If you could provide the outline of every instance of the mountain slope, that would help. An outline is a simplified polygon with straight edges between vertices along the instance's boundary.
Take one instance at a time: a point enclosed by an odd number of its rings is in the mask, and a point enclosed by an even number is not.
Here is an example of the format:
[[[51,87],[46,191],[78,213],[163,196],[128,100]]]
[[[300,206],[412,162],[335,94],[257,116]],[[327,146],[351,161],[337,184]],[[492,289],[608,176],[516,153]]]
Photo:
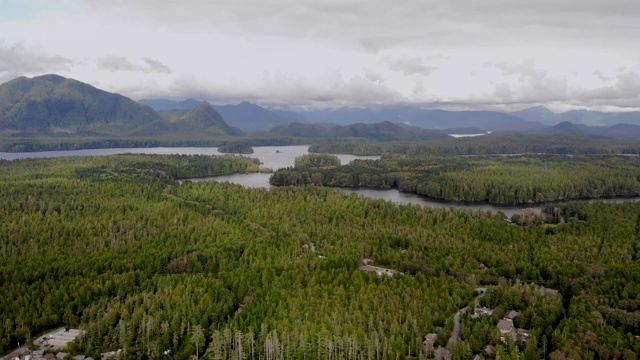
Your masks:
[[[537,130],[543,128],[540,123],[527,121],[511,115],[500,112],[484,111],[462,111],[428,110],[418,108],[414,106],[397,106],[378,109],[364,108],[344,108],[336,110],[319,110],[300,113],[314,123],[328,123],[342,125],[357,123],[364,123],[369,124],[387,121],[394,123],[403,123],[428,129],[440,129],[473,127],[480,128],[485,131],[516,131]]]
[[[610,126],[618,124],[627,124],[640,125],[640,112],[614,112],[616,113],[584,110],[572,110],[561,113],[554,113],[545,107],[541,106],[537,106],[519,111],[508,113],[511,115],[516,116],[528,121],[536,121],[546,125],[555,125],[562,122],[569,122],[577,125],[598,126]]]
[[[343,126],[337,125],[329,127],[316,124],[306,124],[296,123],[285,125],[277,126],[265,133],[272,136],[293,137],[322,138],[364,138],[372,140],[385,141],[429,140],[449,137],[445,132],[395,124],[386,121],[373,124],[365,124],[361,123]]]
[[[139,104],[130,99],[118,94],[109,93],[84,83],[56,75],[45,75],[32,78],[21,77],[0,85],[0,131],[28,134],[53,134],[57,133],[87,135],[119,135],[159,119],[159,115],[152,109],[147,106]]]
[[[617,124],[603,131],[602,134],[605,136],[620,139],[640,139],[640,126],[631,124]]]
[[[148,124],[136,130],[132,135],[141,136],[175,135],[176,134],[194,136],[227,136],[241,134],[238,130],[231,128],[224,120],[220,114],[207,103],[203,103],[191,110],[172,110],[159,112],[162,119]]]
[[[518,111],[509,113],[509,114],[520,118],[528,121],[539,122],[546,125],[553,125],[559,122],[560,116],[547,108],[543,106],[537,106]]]
[[[269,110],[252,103],[247,102],[243,102],[237,105],[230,105],[216,106],[215,108],[222,116],[226,120],[230,126],[236,127],[246,131],[255,131],[266,130],[278,125],[291,123],[290,119],[284,118]]]

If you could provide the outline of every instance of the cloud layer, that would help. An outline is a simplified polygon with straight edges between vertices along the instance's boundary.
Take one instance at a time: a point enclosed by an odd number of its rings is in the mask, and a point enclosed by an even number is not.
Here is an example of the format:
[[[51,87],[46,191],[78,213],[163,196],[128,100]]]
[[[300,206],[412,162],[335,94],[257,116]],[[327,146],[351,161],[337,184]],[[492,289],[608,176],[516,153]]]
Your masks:
[[[228,2],[149,0],[113,0],[105,3],[89,0],[46,1],[30,0],[37,13],[14,19],[0,19],[0,33],[7,34],[0,46],[0,82],[19,75],[36,75],[47,72],[56,72],[137,98],[159,96],[177,98],[195,97],[220,102],[252,101],[267,104],[301,107],[329,107],[411,103],[432,107],[514,109],[544,104],[558,110],[577,108],[623,110],[640,108],[640,53],[636,45],[640,32],[640,2],[629,0],[606,2],[598,0],[483,0],[407,0],[395,3],[379,0],[243,0]]]
[[[98,58],[96,62],[98,68],[102,70],[113,71],[124,71],[148,73],[164,73],[171,74],[171,69],[157,60],[146,57],[143,59],[144,65],[135,63],[124,57],[116,56],[103,56]]]

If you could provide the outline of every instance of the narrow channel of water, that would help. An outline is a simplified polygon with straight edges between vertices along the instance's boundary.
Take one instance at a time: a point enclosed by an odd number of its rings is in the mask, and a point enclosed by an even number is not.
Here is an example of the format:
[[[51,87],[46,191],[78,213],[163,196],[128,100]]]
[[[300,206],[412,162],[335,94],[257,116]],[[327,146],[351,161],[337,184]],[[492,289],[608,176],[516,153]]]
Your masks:
[[[391,201],[400,204],[417,204],[437,208],[462,208],[495,212],[501,211],[510,217],[526,208],[538,208],[542,205],[507,206],[484,203],[468,203],[441,201],[428,198],[416,194],[404,193],[394,189],[340,188],[347,194],[355,193],[363,196]],[[0,159],[10,160],[26,158],[42,158],[72,156],[102,156],[129,153],[154,154],[216,155],[222,155],[216,147],[178,147],[164,148],[122,148],[58,151],[15,153],[0,152]],[[241,156],[257,158],[262,162],[262,167],[274,170],[294,166],[295,158],[308,153],[308,146],[304,145],[297,146],[271,146],[253,147],[255,153]],[[249,174],[235,174],[208,178],[190,179],[190,181],[227,181],[251,188],[261,187],[270,189],[269,178],[272,174],[266,173],[253,173]],[[379,156],[359,156],[338,154],[342,164],[346,164],[355,159],[379,159]],[[598,201],[619,203],[627,201],[640,201],[640,197],[633,198],[623,198],[588,200],[584,201]]]

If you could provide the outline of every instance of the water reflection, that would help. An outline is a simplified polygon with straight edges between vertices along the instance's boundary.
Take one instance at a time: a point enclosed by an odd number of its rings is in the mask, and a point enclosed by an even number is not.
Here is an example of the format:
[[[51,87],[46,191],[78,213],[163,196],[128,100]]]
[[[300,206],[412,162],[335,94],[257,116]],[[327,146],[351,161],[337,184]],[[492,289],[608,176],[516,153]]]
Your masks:
[[[532,206],[504,206],[485,203],[466,203],[441,201],[428,198],[415,194],[403,193],[395,189],[384,189],[342,188],[341,190],[347,194],[355,193],[363,196],[391,201],[400,204],[417,204],[437,208],[449,208],[453,207],[496,212],[501,211],[510,216]],[[0,159],[10,160],[26,158],[42,158],[72,156],[102,156],[129,153],[150,154],[217,155],[221,155],[217,147],[162,147],[158,148],[125,148],[95,149],[17,153],[0,152]],[[293,166],[297,156],[308,154],[308,146],[303,145],[295,146],[269,146],[253,147],[255,153],[247,155],[240,155],[259,159],[262,163],[262,167],[275,170],[281,168]],[[252,173],[250,174],[237,174],[189,180],[194,181],[227,181],[251,188],[270,188],[269,179],[270,173]],[[347,164],[355,159],[379,159],[379,156],[359,156],[338,154],[342,164]],[[584,200],[590,202],[597,201],[621,203],[627,201],[640,201],[638,197],[627,199],[623,198],[588,200]],[[540,205],[533,205],[533,207],[540,207]]]

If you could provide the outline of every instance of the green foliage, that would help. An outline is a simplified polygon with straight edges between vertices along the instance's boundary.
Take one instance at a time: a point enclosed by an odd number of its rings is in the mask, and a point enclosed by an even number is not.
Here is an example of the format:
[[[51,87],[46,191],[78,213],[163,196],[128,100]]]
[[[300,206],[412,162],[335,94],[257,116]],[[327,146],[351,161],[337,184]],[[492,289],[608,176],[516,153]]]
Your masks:
[[[636,196],[640,194],[640,183],[637,175],[640,162],[639,157],[617,156],[579,156],[530,155],[507,157],[498,156],[466,157],[408,157],[386,156],[379,160],[356,160],[345,166],[323,169],[300,167],[277,170],[269,181],[273,185],[294,185],[311,184],[325,186],[383,188],[397,188],[401,191],[419,194],[438,199],[460,201],[484,201],[497,204],[513,204],[534,203],[621,196]],[[519,222],[539,221],[533,216],[514,219]]]
[[[197,134],[184,137],[174,135],[144,136],[126,136],[114,138],[89,136],[58,136],[54,137],[46,136],[19,137],[15,136],[0,138],[0,150],[7,152],[24,152],[93,149],[108,148],[134,148],[157,147],[182,147],[186,146],[199,147],[215,147],[237,142],[246,146],[267,146],[302,145],[307,143],[304,139],[280,138],[263,138],[216,136],[205,134]]]
[[[240,143],[231,143],[218,147],[218,151],[222,153],[227,153],[246,154],[250,154],[254,153],[254,151],[252,147],[244,145]]]
[[[333,167],[340,166],[341,164],[340,160],[337,156],[328,154],[309,154],[296,157],[295,162],[295,167],[300,168],[316,168]]]
[[[60,326],[81,327],[88,332],[72,349],[92,356],[106,350],[126,349],[127,358],[155,359],[168,349],[179,360],[202,354],[215,359],[240,358],[296,359],[421,357],[423,336],[434,331],[445,343],[456,311],[472,302],[474,285],[487,279],[506,278],[560,289],[567,319],[558,321],[557,305],[506,291],[487,296],[486,300],[522,309],[524,322],[548,338],[548,353],[615,355],[639,351],[633,315],[638,311],[640,264],[635,260],[639,203],[557,205],[556,223],[523,227],[511,224],[485,212],[423,208],[416,205],[399,205],[313,186],[250,190],[230,183],[175,181],[179,177],[221,171],[246,171],[258,165],[245,158],[122,155],[108,157],[37,159],[0,162],[0,294],[0,352],[6,352],[31,335]],[[481,333],[491,336],[493,325],[473,329],[454,349],[461,356],[476,348]],[[374,259],[377,265],[408,272],[390,278],[367,274],[357,269],[364,258]],[[527,350],[498,346],[504,358]],[[479,262],[488,265],[488,270],[478,270]]]
[[[337,140],[315,144],[309,148],[309,152],[322,153],[337,153],[359,155],[378,155],[391,154],[413,156],[477,155],[544,154],[640,154],[640,146],[636,140],[622,140],[584,135],[564,135],[525,133],[521,134],[507,133],[497,133],[482,136],[451,139],[440,139],[428,141],[379,142],[358,140]]]
[[[0,85],[0,130],[8,129],[27,134],[122,134],[137,127],[159,119],[158,114],[147,106],[141,105],[121,95],[108,93],[81,82],[55,75],[45,75],[30,79],[21,77]]]

